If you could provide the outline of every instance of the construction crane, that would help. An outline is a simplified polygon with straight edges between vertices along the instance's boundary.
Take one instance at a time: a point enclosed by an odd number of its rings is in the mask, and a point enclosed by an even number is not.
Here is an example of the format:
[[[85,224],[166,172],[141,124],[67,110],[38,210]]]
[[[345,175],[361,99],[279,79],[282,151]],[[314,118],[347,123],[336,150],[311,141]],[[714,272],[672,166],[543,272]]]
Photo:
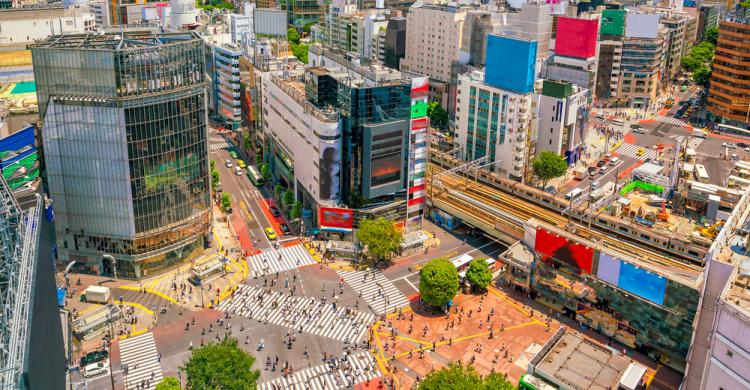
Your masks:
[[[705,227],[700,230],[700,234],[704,237],[709,239],[713,239],[716,237],[723,226],[724,225],[724,221],[720,221],[718,222],[717,222],[712,225]]]
[[[658,220],[667,222],[669,218],[669,216],[666,211],[666,200],[662,199],[661,209],[659,215],[658,213],[657,218]]]

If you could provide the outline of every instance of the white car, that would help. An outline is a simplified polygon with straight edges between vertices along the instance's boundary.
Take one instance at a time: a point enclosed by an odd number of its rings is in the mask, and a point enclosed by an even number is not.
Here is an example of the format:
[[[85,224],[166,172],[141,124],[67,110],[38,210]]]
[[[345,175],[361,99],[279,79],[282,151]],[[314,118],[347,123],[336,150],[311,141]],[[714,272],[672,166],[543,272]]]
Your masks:
[[[731,149],[733,149],[737,147],[736,144],[732,143],[725,142],[721,144],[723,145],[721,146]]]
[[[237,166],[235,168],[235,174],[238,176],[240,176],[244,173],[241,167]]]
[[[84,377],[87,378],[97,376],[103,374],[108,373],[108,366],[102,361],[98,362],[87,365],[84,369]]]
[[[233,166],[232,160],[230,159],[226,159],[225,162],[225,166],[229,168],[232,168]]]
[[[633,130],[631,130],[635,133],[642,134],[647,134],[647,130],[645,128],[638,126],[640,127],[633,128]]]

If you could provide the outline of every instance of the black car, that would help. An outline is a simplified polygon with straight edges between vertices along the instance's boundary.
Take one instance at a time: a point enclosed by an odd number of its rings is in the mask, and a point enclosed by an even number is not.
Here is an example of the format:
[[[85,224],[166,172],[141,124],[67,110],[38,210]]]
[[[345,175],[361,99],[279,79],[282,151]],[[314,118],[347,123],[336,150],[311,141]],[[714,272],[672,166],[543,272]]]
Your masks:
[[[102,361],[108,359],[108,351],[104,350],[100,350],[98,351],[94,351],[90,352],[82,357],[81,356],[80,363],[80,367],[85,367],[88,365]]]
[[[284,223],[283,223],[281,224],[280,225],[280,229],[284,235],[286,235],[290,234],[290,230],[288,226]]]
[[[739,148],[747,148],[748,146],[748,144],[743,142],[738,142],[737,145]]]
[[[276,217],[280,216],[280,213],[279,209],[275,206],[270,206],[270,211],[273,216]]]

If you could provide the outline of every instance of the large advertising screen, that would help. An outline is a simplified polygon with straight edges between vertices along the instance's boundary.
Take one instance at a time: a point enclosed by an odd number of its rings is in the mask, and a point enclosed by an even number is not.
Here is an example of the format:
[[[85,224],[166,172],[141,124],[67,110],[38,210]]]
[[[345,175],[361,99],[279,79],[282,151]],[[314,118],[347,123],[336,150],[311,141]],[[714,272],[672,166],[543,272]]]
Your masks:
[[[598,266],[597,273],[597,277],[602,280],[612,285],[617,286],[620,273],[621,264],[620,260],[609,255],[604,253],[600,253]]]
[[[558,20],[555,44],[555,53],[559,55],[581,58],[589,58],[595,56],[598,31],[598,19],[589,20],[565,17],[559,17]]]
[[[536,232],[535,247],[536,251],[546,256],[543,260],[553,258],[570,266],[591,275],[594,254],[594,250],[582,244],[571,242],[566,238],[547,231],[542,228],[537,228]]]
[[[385,184],[400,180],[401,176],[400,175],[402,164],[401,152],[399,152],[373,157],[371,163],[371,186],[376,186]]]
[[[319,208],[319,224],[320,230],[343,232],[350,232],[353,230],[354,216],[354,211],[350,209],[330,208]]]
[[[624,290],[632,293],[657,304],[663,305],[667,282],[666,278],[654,273],[626,262],[622,262],[618,282],[618,287]]]
[[[340,155],[339,144],[335,143],[327,143],[321,142],[319,145],[320,156],[319,154],[319,190],[320,198],[325,200],[330,199],[339,199],[340,173]]]

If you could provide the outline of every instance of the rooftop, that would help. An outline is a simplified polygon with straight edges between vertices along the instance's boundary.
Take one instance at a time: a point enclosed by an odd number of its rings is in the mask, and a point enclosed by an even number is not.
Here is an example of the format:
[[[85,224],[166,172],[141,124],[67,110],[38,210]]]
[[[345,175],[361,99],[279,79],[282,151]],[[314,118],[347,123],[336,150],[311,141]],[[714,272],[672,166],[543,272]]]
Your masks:
[[[621,377],[631,363],[630,359],[611,349],[601,346],[574,333],[570,333],[561,328],[540,351],[530,364],[533,368],[533,374],[539,376],[556,383],[563,384],[573,389],[587,390],[592,389],[612,389],[617,388]]]
[[[58,35],[52,35],[35,46],[37,48],[60,48],[93,49],[120,50],[135,48],[156,47],[174,43],[200,39],[196,32],[184,32],[158,33],[152,29],[130,29],[125,31],[109,31],[105,33],[66,34]]]

